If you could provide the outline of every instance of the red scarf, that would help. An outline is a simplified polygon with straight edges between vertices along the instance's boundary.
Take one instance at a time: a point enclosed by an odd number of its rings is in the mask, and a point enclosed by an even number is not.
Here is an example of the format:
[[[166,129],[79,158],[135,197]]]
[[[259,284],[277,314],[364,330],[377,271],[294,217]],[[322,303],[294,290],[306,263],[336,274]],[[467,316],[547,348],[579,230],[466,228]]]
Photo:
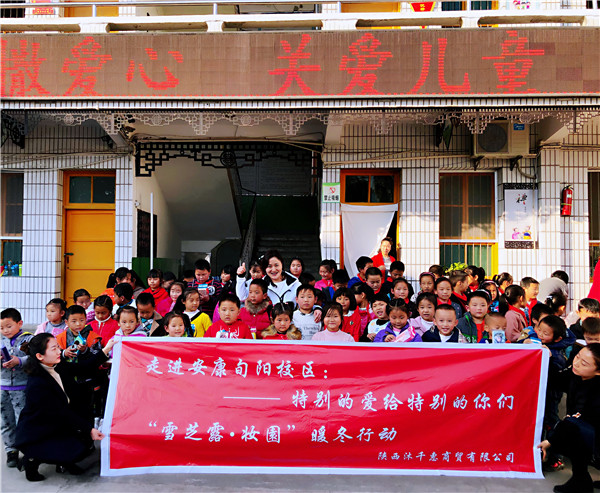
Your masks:
[[[525,314],[523,310],[519,308],[517,308],[511,305],[509,305],[509,311],[512,311],[517,313],[521,315],[526,322],[527,320]]]

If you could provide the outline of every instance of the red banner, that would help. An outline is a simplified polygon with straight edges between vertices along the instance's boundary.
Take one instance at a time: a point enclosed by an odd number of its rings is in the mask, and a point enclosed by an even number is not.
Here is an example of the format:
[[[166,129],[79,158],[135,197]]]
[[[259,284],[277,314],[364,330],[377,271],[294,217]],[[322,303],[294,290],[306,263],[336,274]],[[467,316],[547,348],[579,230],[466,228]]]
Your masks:
[[[200,472],[398,474],[429,474],[542,478],[540,456],[535,446],[539,441],[544,404],[547,357],[544,351],[534,345],[519,346],[436,344],[369,344],[335,345],[298,342],[259,342],[163,339],[142,341],[132,337],[117,347],[104,426],[108,436],[102,443],[102,475],[178,472]]]

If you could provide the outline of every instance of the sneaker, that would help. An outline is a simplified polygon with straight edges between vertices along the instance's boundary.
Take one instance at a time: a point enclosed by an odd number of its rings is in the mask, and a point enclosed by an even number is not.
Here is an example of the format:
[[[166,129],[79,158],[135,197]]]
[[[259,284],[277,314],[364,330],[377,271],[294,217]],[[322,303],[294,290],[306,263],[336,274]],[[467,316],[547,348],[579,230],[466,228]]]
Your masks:
[[[19,456],[19,452],[17,451],[11,451],[7,453],[7,467],[12,468],[16,468],[18,464]]]

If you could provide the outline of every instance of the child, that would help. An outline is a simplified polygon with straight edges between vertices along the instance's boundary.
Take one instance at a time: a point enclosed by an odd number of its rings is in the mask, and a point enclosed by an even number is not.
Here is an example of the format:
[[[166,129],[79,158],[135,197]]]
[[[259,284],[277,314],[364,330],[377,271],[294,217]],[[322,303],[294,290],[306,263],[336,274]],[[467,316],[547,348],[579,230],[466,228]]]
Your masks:
[[[506,339],[511,342],[516,342],[520,336],[521,332],[527,325],[526,317],[523,311],[526,305],[525,298],[525,292],[523,288],[517,285],[512,285],[507,287],[503,295],[503,298],[508,305],[508,310],[505,315],[507,320]]]
[[[234,267],[230,264],[226,264],[221,271],[220,281],[222,285],[222,292],[226,292],[235,293],[235,289],[236,287],[234,282],[232,279],[232,275],[234,271]]]
[[[139,314],[141,325],[146,334],[150,336],[162,326],[163,318],[155,309],[155,301],[153,295],[150,293],[145,292],[140,294],[136,300],[136,306]]]
[[[435,294],[427,292],[423,292],[417,297],[416,302],[417,309],[419,313],[419,316],[415,318],[411,318],[409,321],[411,325],[419,335],[423,336],[424,333],[430,330],[433,326],[437,303],[437,300]],[[451,306],[449,305],[439,305],[442,306]]]
[[[222,297],[219,304],[219,312],[220,320],[214,323],[206,332],[204,337],[242,339],[253,339],[250,329],[244,322],[238,320],[240,311],[240,301],[238,297],[230,293],[225,293]]]
[[[266,275],[260,263],[255,260],[250,265],[249,271],[250,275],[250,279],[246,279],[245,275],[246,273],[246,264],[244,263],[237,269],[236,294],[242,302],[248,297],[249,287],[252,280],[257,279],[261,279]]]
[[[469,284],[468,283],[467,274],[463,271],[454,271],[450,274],[449,279],[453,290],[450,298],[452,302],[457,304],[460,308],[460,314],[457,315],[459,319],[467,313],[467,292]]]
[[[428,331],[424,333],[422,338],[423,342],[460,343],[464,343],[468,342],[457,326],[458,322],[455,310],[449,305],[439,305],[436,309],[434,319],[435,323]]]
[[[161,286],[162,286],[167,293],[168,293],[172,284],[176,281],[176,277],[174,273],[170,271],[167,271],[163,273],[163,278]]]
[[[371,309],[370,305],[374,296],[373,290],[367,285],[363,283],[361,283],[354,286],[350,291],[354,294],[357,306],[357,310],[360,316],[361,322],[360,335],[364,334],[365,330],[368,325],[368,323],[376,317]]]
[[[460,318],[460,314],[462,313],[461,308],[457,303],[451,301],[452,289],[452,285],[448,278],[444,277],[441,277],[436,280],[435,285],[435,293],[437,297],[437,305],[446,304],[452,306],[455,310],[457,314],[457,319]]]
[[[321,310],[316,311],[316,298],[317,290],[309,284],[302,284],[297,290],[297,294],[296,299],[297,307],[293,314],[292,321],[293,325],[299,329],[302,335],[302,340],[308,340],[312,339],[313,335],[320,331],[322,326],[319,315],[319,320],[317,320],[317,313],[321,315]]]
[[[387,310],[389,300],[387,296],[382,293],[380,293],[373,296],[372,310],[376,318],[368,324],[365,336],[366,341],[373,341],[377,333],[386,327],[389,321]]]
[[[528,325],[531,325],[531,321],[530,316],[531,310],[538,301],[537,296],[539,292],[539,282],[531,277],[525,277],[521,279],[520,284],[523,288],[525,292],[525,296],[526,306],[524,310]]]
[[[133,301],[133,289],[131,285],[127,283],[122,283],[115,286],[114,291],[114,297],[115,303],[112,310],[113,316],[117,312],[120,307],[132,305]]]
[[[207,314],[202,312],[199,308],[200,304],[200,296],[197,289],[193,288],[186,288],[182,295],[183,310],[183,314],[187,316],[189,320],[188,331],[188,336],[193,337],[204,337],[207,329],[213,324]],[[180,311],[177,306],[174,310]]]
[[[355,284],[360,283],[366,283],[366,273],[367,269],[373,267],[373,263],[370,257],[365,256],[361,256],[355,262],[358,272],[357,276],[354,277],[349,280],[347,287],[350,288]]]
[[[500,310],[499,299],[499,295],[498,288],[495,282],[490,280],[486,280],[480,285],[480,289],[487,291],[490,297],[491,301],[489,309],[490,313],[498,313]]]
[[[106,287],[106,290],[101,293],[102,295],[106,295],[110,297],[114,303],[114,287],[119,284],[126,282],[132,284],[132,272],[126,267],[119,267],[115,272],[110,274]]]
[[[429,267],[428,272],[431,272],[434,276],[436,281],[440,278],[445,276],[445,271],[443,267],[439,265],[435,264]]]
[[[397,260],[390,264],[390,276],[392,282],[396,279],[405,277],[404,276],[405,268],[405,264],[401,261]]]
[[[469,265],[465,270],[466,275],[467,273],[468,289],[470,291],[474,291],[479,289],[480,285],[485,279],[485,272],[483,268],[478,267],[474,265]]]
[[[421,337],[408,322],[409,318],[409,308],[402,300],[392,300],[387,307],[387,313],[390,321],[383,330],[379,331],[375,337],[374,342],[422,342]]]
[[[371,267],[366,270],[365,276],[366,274],[366,279],[365,283],[373,290],[374,294],[378,294],[381,289],[382,285],[382,274],[380,270],[376,267]]]
[[[101,335],[95,332],[90,325],[86,325],[86,316],[84,307],[73,305],[67,309],[65,318],[67,329],[56,337],[59,346],[63,351],[64,358],[72,359],[86,353],[88,348],[94,348],[97,353],[101,348]],[[107,342],[111,338],[106,338]]]
[[[316,279],[315,278],[311,273],[307,272],[303,272],[299,277],[298,279],[301,285],[304,284],[308,284],[314,287],[316,283]]]
[[[594,317],[588,317],[582,322],[581,326],[583,333],[583,339],[578,339],[572,348],[567,365],[568,366],[572,366],[575,356],[586,346],[595,343],[600,343],[600,318]]]
[[[359,311],[357,310],[356,299],[352,292],[347,288],[341,288],[334,293],[334,301],[340,304],[343,310],[343,320],[342,331],[351,335],[356,343],[358,341],[361,335],[361,319]]]
[[[187,337],[187,328],[190,322],[186,315],[179,312],[174,311],[167,314],[164,319],[164,329],[168,337]]]
[[[335,291],[343,287],[344,288],[348,287],[349,280],[349,275],[345,269],[338,269],[333,272],[332,277],[332,285],[328,288],[321,290],[324,294],[327,300],[332,300],[334,295]]]
[[[540,321],[545,317],[553,314],[552,309],[543,303],[538,303],[532,308],[531,315],[531,321],[532,325],[524,329],[517,341],[519,343],[541,343],[537,335],[538,326]]]
[[[434,293],[435,287],[435,277],[432,273],[428,272],[422,272],[419,277],[419,284],[420,290],[418,294],[416,292],[411,298],[411,302],[416,303],[417,296],[423,293]]]
[[[544,303],[550,307],[555,315],[560,317],[564,314],[567,302],[567,297],[564,293],[560,292],[555,292],[545,298]]]
[[[271,301],[268,296],[268,283],[262,279],[253,279],[249,286],[249,293],[240,312],[240,320],[249,327],[254,339],[260,339],[262,331],[271,325],[270,313],[271,305]]]
[[[487,338],[482,339],[482,342],[487,343],[505,343],[506,341],[505,332],[506,334],[506,324],[507,324],[505,316],[501,315],[500,313],[494,312],[489,312],[485,317],[484,321],[485,323],[484,327],[487,334]],[[496,332],[501,331],[501,340],[496,339],[494,334],[495,330]]]
[[[66,329],[65,316],[66,309],[67,309],[65,301],[59,298],[55,298],[50,300],[46,306],[46,313],[47,321],[40,324],[35,331],[35,335],[42,333],[50,333],[55,337]]]
[[[492,280],[497,284],[499,292],[501,295],[505,293],[506,289],[513,284],[513,278],[511,274],[507,272],[503,272],[503,273],[495,275]]]
[[[273,324],[262,330],[261,335],[262,339],[300,340],[302,338],[302,334],[292,323],[293,312],[288,304],[277,303],[273,308],[272,311]]]
[[[294,277],[299,278],[300,276],[304,271],[304,263],[302,259],[298,257],[294,257],[291,261],[290,266],[290,272]]]
[[[401,300],[408,306],[409,310],[409,318],[413,318],[419,315],[418,313],[416,305],[410,301],[411,292],[411,288],[407,280],[403,278],[398,278],[393,281],[390,295],[390,299],[394,300],[395,299]]]
[[[94,310],[95,318],[88,324],[95,333],[99,334],[102,339],[101,343],[103,348],[113,336],[118,329],[118,323],[111,317],[113,306],[111,298],[106,295],[99,295],[94,302]]]
[[[188,269],[183,271],[182,280],[185,286],[186,286],[193,282],[195,278],[194,274],[194,270],[190,269]]]
[[[336,302],[330,302],[325,305],[323,309],[323,330],[314,334],[312,338],[313,341],[340,342],[354,342],[354,338],[349,334],[342,331],[343,318],[344,318],[342,306]]]
[[[209,262],[204,259],[198,259],[194,265],[195,269],[194,273],[195,277],[194,281],[187,286],[198,289],[200,296],[200,304],[202,311],[211,316],[221,295],[222,289],[221,283],[215,278],[211,278],[211,267]]]
[[[162,287],[163,278],[162,277],[162,273],[160,269],[151,269],[148,274],[147,280],[149,287],[141,293],[151,293],[154,298],[155,306],[161,301],[168,298],[168,294],[166,290]]]
[[[331,287],[333,284],[332,279],[333,269],[328,260],[323,260],[319,266],[319,275],[321,276],[321,280],[317,281],[315,285],[315,289],[320,289],[322,290]]]
[[[7,308],[0,313],[0,322],[2,345],[2,350],[8,351],[9,359],[2,358],[1,383],[1,406],[2,436],[7,456],[7,466],[11,468],[17,467],[19,453],[15,446],[15,431],[19,416],[25,405],[25,390],[27,382],[27,376],[23,370],[23,366],[27,360],[28,356],[21,348],[22,345],[29,342],[34,335],[29,332],[22,331],[23,322],[20,314],[15,308]]]
[[[87,290],[83,289],[79,289],[74,291],[73,298],[75,305],[83,306],[86,311],[86,317],[89,324],[94,318],[94,308],[91,301],[91,295]]]
[[[111,339],[113,341],[118,342],[124,337],[146,337],[147,335],[140,325],[138,311],[135,307],[127,305],[129,306],[124,306],[118,309],[115,318],[119,326],[119,328]],[[109,355],[112,359],[112,350]]]
[[[164,317],[167,313],[174,310],[176,302],[186,289],[184,284],[178,281],[174,281],[171,285],[169,289],[169,298],[163,300],[156,305],[156,310],[160,315]]]
[[[579,319],[576,323],[571,325],[568,329],[572,331],[577,339],[581,339],[583,335],[582,325],[585,320],[591,317],[596,318],[600,318],[600,303],[598,300],[591,298],[584,298],[579,301],[576,312]]]
[[[487,292],[483,290],[478,290],[467,294],[467,308],[468,312],[463,317],[458,320],[458,328],[464,336],[467,342],[472,343],[478,343],[488,338],[488,334],[485,330],[485,317],[488,312],[490,300]]]

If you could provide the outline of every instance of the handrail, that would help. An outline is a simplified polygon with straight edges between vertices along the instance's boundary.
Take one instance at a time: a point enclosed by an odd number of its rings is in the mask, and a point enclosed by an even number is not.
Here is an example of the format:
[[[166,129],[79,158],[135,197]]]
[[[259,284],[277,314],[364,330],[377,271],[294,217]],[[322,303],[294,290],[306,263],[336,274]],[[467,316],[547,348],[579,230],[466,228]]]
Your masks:
[[[243,263],[245,261],[248,271],[254,249],[254,245],[256,237],[256,228],[257,216],[256,212],[257,204],[257,196],[255,195],[252,203],[249,222],[244,235],[240,257]]]

